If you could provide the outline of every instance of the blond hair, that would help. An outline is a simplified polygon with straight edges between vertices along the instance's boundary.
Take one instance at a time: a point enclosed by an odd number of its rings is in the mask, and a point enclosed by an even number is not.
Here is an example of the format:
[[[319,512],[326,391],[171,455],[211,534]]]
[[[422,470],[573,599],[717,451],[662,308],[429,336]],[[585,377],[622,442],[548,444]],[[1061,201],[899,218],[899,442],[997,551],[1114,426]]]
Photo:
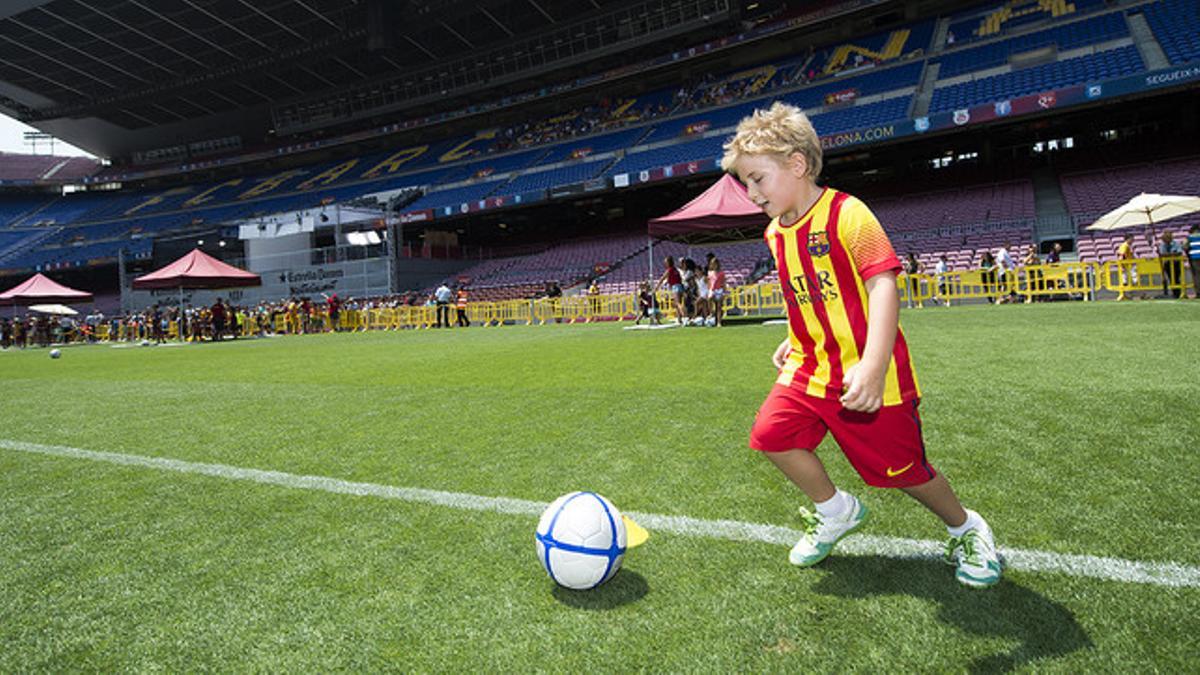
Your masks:
[[[784,159],[795,153],[799,153],[805,158],[809,177],[815,180],[820,174],[822,167],[822,150],[819,139],[811,122],[799,107],[776,101],[767,110],[759,109],[739,122],[734,136],[723,145],[724,155],[721,161],[721,169],[729,172],[741,155],[777,155]]]

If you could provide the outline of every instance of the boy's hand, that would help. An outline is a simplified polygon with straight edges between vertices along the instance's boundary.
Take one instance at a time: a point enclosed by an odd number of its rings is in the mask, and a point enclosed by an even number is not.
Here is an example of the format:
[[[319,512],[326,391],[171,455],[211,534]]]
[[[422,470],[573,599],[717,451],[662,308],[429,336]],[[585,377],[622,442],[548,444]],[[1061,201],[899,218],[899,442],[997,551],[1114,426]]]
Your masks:
[[[846,409],[859,412],[874,413],[881,407],[882,403],[886,372],[879,374],[878,369],[861,368],[861,362],[850,367],[846,372],[843,378],[843,387],[844,393],[840,399]]]
[[[790,338],[785,338],[780,344],[775,351],[772,358],[772,362],[777,369],[782,369],[786,363],[791,351]]]

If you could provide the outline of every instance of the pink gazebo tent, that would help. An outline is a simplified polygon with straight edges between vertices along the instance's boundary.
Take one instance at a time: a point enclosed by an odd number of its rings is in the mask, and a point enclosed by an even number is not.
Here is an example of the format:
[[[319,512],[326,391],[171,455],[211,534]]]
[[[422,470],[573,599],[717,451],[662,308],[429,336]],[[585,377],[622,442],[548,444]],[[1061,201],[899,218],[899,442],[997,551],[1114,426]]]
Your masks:
[[[651,237],[663,238],[702,233],[713,234],[730,230],[754,229],[754,236],[759,236],[769,220],[760,207],[750,199],[744,186],[730,174],[725,174],[704,192],[682,207],[668,215],[650,220],[648,230]]]
[[[180,294],[180,310],[183,310],[183,289],[215,289],[254,286],[261,286],[261,276],[241,269],[218,260],[198,249],[194,249],[189,253],[160,269],[135,279],[132,285],[134,289],[144,290],[165,289],[178,289]]]
[[[760,237],[769,221],[763,210],[750,199],[744,186],[730,174],[726,173],[703,193],[672,213],[649,221],[648,226],[650,244],[647,250],[652,278],[655,267],[653,248],[654,239],[670,239],[694,243]]]
[[[210,256],[198,249],[193,249],[190,253],[160,269],[137,278],[133,282],[133,288],[141,290],[164,289],[213,289],[262,285],[259,275],[235,267]]]
[[[93,294],[64,286],[39,273],[20,284],[0,294],[0,305],[18,305],[25,306],[37,304],[56,303],[70,303],[85,302],[93,300]]]

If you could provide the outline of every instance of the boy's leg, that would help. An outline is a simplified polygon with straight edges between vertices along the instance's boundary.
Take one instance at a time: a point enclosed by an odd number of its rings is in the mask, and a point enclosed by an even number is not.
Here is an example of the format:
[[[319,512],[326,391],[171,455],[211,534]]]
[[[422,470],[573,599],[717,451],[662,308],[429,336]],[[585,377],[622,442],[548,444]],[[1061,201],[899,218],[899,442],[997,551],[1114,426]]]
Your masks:
[[[906,493],[922,504],[941,519],[949,527],[959,527],[967,521],[967,514],[947,481],[940,473],[933,478],[922,485],[900,488]]]
[[[822,416],[850,463],[868,484],[877,487],[899,488],[914,498],[943,520],[951,536],[945,558],[957,566],[956,577],[960,583],[973,587],[992,586],[1000,580],[1000,563],[991,531],[986,522],[977,513],[964,509],[946,479],[934,470],[926,458],[918,406],[919,402],[915,400],[893,406],[887,406],[872,414],[849,411],[841,408]]]
[[[750,447],[764,453],[781,472],[813,501],[818,512],[814,515],[801,508],[805,534],[790,551],[789,559],[793,564],[805,567],[815,565],[829,555],[837,541],[859,528],[867,519],[870,511],[858,499],[834,487],[821,461],[812,452],[820,443],[827,430],[825,423],[804,394],[777,383],[760,409],[751,432]]]
[[[997,584],[1001,577],[1002,563],[989,525],[978,513],[964,509],[944,476],[939,474],[931,480],[921,485],[902,488],[905,493],[911,496],[944,521],[950,534],[945,553],[946,562],[956,567],[956,579],[963,585],[974,588],[986,588]]]
[[[814,503],[827,501],[835,495],[836,490],[821,461],[812,451],[795,449],[784,452],[767,452],[763,453],[787,478],[804,492]]]

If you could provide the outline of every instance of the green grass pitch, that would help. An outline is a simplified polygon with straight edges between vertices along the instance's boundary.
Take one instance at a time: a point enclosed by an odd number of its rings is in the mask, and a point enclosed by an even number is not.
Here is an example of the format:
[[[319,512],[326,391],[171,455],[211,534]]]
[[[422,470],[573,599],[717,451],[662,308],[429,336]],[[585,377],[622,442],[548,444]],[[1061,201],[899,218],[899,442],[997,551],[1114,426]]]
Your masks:
[[[1132,670],[1190,671],[1200,662],[1200,589],[1101,580],[1063,573],[1013,570],[990,592],[960,588],[950,569],[933,560],[835,554],[814,570],[792,568],[784,546],[653,532],[611,582],[591,592],[557,589],[536,561],[532,517],[325,492],[0,449],[0,672],[127,671],[717,671],[945,671],[1023,669],[1065,672]],[[544,502],[575,489],[597,490],[625,510],[796,527],[803,496],[745,445],[749,424],[774,378],[768,360],[785,327],[756,325],[633,332],[610,324],[305,336],[169,348],[71,347],[54,361],[42,350],[0,352],[0,439]],[[1002,547],[1199,566],[1200,302],[926,308],[902,314],[925,396],[922,411],[929,456],[968,504],[989,518]],[[829,440],[819,451],[837,484],[863,497],[876,513],[864,534],[940,540],[945,528],[902,493],[866,488]]]

